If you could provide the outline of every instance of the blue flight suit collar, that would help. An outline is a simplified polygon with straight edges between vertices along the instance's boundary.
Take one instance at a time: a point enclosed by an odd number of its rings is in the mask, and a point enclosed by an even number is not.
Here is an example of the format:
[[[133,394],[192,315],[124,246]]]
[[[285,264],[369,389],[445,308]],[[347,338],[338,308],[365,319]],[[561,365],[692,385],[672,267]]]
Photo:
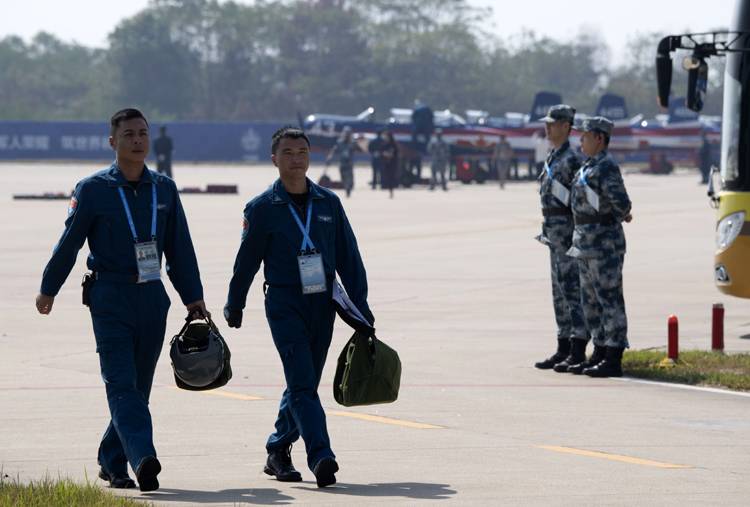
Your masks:
[[[274,204],[287,204],[292,202],[290,197],[283,184],[280,178],[273,183],[271,197],[271,202]],[[308,192],[312,199],[323,199],[325,198],[319,187],[308,178],[306,178]]]
[[[104,178],[110,187],[125,186],[130,186],[129,182],[125,178],[116,162],[113,162],[109,169],[106,172]],[[139,184],[150,183],[154,183],[151,172],[145,164],[139,183]]]

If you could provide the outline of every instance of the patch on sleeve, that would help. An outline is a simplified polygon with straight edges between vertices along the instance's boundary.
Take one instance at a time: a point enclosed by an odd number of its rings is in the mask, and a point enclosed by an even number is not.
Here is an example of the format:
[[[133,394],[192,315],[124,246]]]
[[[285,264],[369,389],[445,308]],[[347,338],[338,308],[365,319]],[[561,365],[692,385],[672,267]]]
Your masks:
[[[318,220],[322,222],[329,223],[331,223],[333,220],[332,216],[326,215],[318,215]]]
[[[243,216],[242,225],[242,239],[243,239],[247,236],[249,228],[249,223],[246,217]]]
[[[75,196],[73,196],[69,204],[68,211],[68,216],[72,216],[76,211],[78,206],[78,201]]]

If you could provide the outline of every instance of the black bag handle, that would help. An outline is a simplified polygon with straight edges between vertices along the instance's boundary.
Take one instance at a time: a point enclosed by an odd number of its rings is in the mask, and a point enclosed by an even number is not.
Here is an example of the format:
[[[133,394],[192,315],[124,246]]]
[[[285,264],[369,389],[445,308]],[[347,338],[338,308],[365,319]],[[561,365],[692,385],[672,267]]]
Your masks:
[[[217,327],[209,315],[207,314],[202,317],[195,319],[192,317],[195,311],[191,311],[185,318],[185,322],[183,326],[177,336],[182,336],[185,332],[190,324],[191,323],[197,320],[202,320],[206,322],[214,333],[218,336],[220,336],[220,334]]]

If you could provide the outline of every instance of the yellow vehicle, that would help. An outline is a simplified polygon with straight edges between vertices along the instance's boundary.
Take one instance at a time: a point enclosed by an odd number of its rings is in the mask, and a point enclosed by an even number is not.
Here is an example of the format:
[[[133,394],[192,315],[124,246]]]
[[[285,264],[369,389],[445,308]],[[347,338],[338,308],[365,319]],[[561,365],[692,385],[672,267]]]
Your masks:
[[[708,195],[717,211],[716,248],[714,263],[714,280],[720,291],[737,297],[750,298],[750,0],[737,0],[731,31],[666,36],[659,44],[656,60],[660,104],[664,107],[668,104],[672,78],[671,52],[678,50],[689,50],[693,53],[683,59],[683,67],[688,73],[687,106],[695,111],[700,111],[707,85],[708,71],[707,58],[718,56],[727,56],[724,84],[720,169],[713,168],[710,176]]]

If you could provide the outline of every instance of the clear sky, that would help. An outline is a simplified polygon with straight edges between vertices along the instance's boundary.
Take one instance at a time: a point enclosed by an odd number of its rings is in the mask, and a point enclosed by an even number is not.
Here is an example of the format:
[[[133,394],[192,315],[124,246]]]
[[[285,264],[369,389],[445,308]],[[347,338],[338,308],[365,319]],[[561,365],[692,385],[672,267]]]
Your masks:
[[[569,39],[577,34],[580,27],[589,27],[600,32],[610,46],[614,59],[619,60],[629,36],[639,32],[659,31],[673,33],[686,30],[701,31],[728,25],[735,0],[531,0],[468,0],[472,5],[493,7],[494,15],[487,23],[487,29],[501,37],[507,37],[520,32],[524,27],[557,39]],[[113,1],[109,0],[0,0],[0,37],[15,34],[27,39],[41,30],[49,31],[65,41],[76,41],[87,46],[105,47],[107,35],[122,18],[131,16],[148,5],[148,0]],[[252,3],[245,0],[238,3]]]

